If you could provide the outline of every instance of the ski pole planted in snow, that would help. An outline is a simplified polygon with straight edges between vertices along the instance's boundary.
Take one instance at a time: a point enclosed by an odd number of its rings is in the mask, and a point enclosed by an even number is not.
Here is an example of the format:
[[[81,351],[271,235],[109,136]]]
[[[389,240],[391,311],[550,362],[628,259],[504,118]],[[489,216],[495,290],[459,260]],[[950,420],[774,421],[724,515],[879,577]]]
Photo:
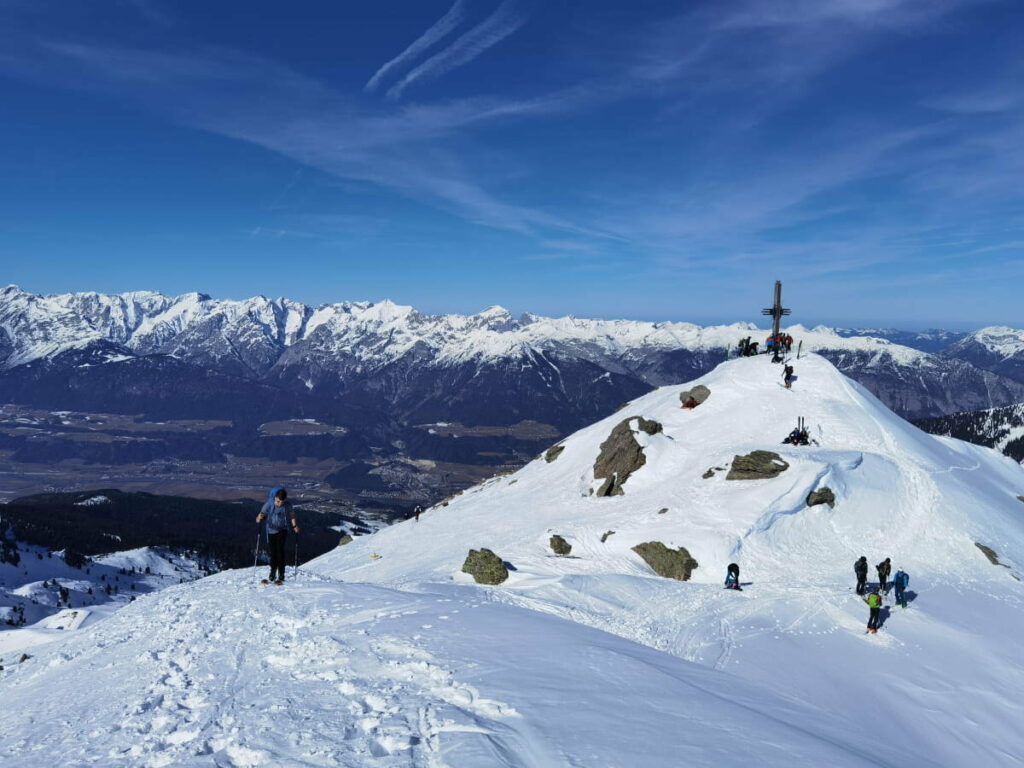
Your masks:
[[[298,553],[299,549],[298,544],[298,535],[296,532],[295,537],[295,544],[294,567],[293,578],[297,578],[298,560]]]
[[[258,560],[260,548],[261,532],[258,523],[257,526],[257,538],[255,550],[254,561],[254,582],[256,578],[256,569],[258,566]]]

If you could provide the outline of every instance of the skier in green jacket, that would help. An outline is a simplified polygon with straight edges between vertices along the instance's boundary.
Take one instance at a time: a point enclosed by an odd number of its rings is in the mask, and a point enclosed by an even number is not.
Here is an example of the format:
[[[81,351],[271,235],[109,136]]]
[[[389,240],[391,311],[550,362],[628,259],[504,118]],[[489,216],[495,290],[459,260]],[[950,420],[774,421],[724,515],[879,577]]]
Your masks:
[[[877,633],[880,619],[880,612],[882,601],[880,594],[877,592],[872,592],[863,600],[869,606],[869,618],[866,633]]]

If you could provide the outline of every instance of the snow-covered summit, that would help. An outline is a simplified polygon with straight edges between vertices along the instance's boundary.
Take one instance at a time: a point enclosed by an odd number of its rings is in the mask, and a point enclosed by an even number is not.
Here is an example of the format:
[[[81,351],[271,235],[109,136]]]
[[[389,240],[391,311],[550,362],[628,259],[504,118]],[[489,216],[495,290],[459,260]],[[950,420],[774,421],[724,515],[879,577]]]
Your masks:
[[[1023,714],[1016,691],[1024,681],[1019,659],[1024,652],[1024,591],[1020,581],[1024,559],[1024,467],[989,449],[926,434],[901,419],[823,358],[813,355],[794,362],[797,378],[790,391],[781,386],[780,368],[763,357],[730,361],[692,383],[661,388],[560,442],[561,449],[540,457],[513,475],[493,479],[422,515],[323,556],[316,565],[325,574],[410,590],[429,590],[435,583],[472,583],[461,569],[469,549],[489,548],[513,567],[506,582],[487,591],[491,599],[556,614],[783,691],[827,711],[841,711],[853,730],[915,751],[914,764],[972,765],[976,759],[1007,767],[1024,757],[1024,743],[1014,722]],[[853,562],[864,554],[872,567],[886,557],[911,574],[910,609],[886,607],[882,634],[863,636],[867,610],[853,591]],[[599,497],[594,464],[615,427],[626,420],[645,460],[624,483],[622,496]],[[646,541],[684,549],[698,564],[685,584],[658,577],[633,549]],[[788,467],[771,479],[727,479],[736,456],[773,451]],[[711,396],[694,410],[681,409],[680,395],[697,384],[710,388]],[[803,417],[813,442],[804,448],[780,443]],[[720,589],[729,562],[741,565],[742,594]],[[571,555],[558,558],[548,545],[555,533],[572,544]],[[966,714],[989,727],[967,734],[961,725]],[[833,502],[810,505],[810,494],[829,489]],[[943,698],[935,686],[958,694]]]
[[[1005,359],[1024,352],[1024,329],[1016,329],[1004,326],[991,326],[980,329],[964,338],[959,344],[964,345],[974,342],[981,345],[991,352]]]
[[[780,368],[763,357],[733,360],[689,384],[662,387],[562,441],[564,450],[555,461],[536,460],[517,473],[482,485],[431,511],[418,527],[399,525],[325,558],[334,574],[367,571],[362,548],[393,555],[370,569],[376,578],[399,586],[410,579],[445,578],[457,574],[468,544],[490,547],[518,566],[509,583],[569,573],[643,573],[646,568],[630,547],[651,539],[686,548],[700,564],[692,579],[717,584],[728,561],[740,559],[762,579],[792,569],[829,579],[843,577],[858,554],[884,546],[917,573],[1008,578],[1004,570],[989,570],[975,542],[985,543],[1006,555],[1007,561],[1024,565],[1024,527],[1017,495],[1024,492],[1024,469],[989,449],[927,434],[901,419],[822,357],[812,355],[794,361],[798,377],[790,391],[781,385]],[[613,428],[627,417],[649,418],[664,427],[657,435],[636,432],[647,462],[626,481],[623,496],[599,499],[593,465]],[[725,480],[732,458],[758,450],[776,451],[789,466],[777,479],[762,481]],[[551,561],[542,545],[550,531],[567,535],[593,557]],[[680,394],[696,383],[709,387],[711,398],[691,412],[680,408]],[[803,417],[815,444],[804,448],[780,444]],[[835,493],[835,507],[806,505],[808,494],[827,486]],[[437,537],[431,547],[408,551],[409,535]],[[602,544],[599,537],[610,528],[617,533]]]

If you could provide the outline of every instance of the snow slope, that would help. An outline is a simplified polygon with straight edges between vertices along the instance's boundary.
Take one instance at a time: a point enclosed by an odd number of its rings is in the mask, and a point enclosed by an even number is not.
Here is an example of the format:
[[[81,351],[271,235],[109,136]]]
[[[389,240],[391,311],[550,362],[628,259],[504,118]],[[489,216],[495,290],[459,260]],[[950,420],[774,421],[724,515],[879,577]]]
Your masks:
[[[752,766],[828,765],[832,766],[929,765],[898,745],[872,745],[846,727],[841,717],[809,708],[784,695],[556,617],[490,602],[484,590],[443,584],[426,593],[411,593],[305,575],[285,589],[255,587],[248,572],[227,572],[135,601],[97,629],[44,649],[35,657],[0,674],[5,711],[0,740],[0,763],[9,768],[46,765],[217,766],[411,766],[436,768],[594,766]]]
[[[1024,560],[1024,469],[987,448],[926,434],[902,420],[822,358],[811,356],[796,363],[798,379],[790,391],[778,384],[779,368],[764,358],[733,360],[698,380],[712,390],[708,401],[692,412],[679,409],[679,393],[692,385],[664,387],[564,441],[565,450],[552,464],[540,458],[512,476],[496,479],[424,514],[419,523],[405,522],[320,558],[324,573],[414,590],[439,581],[468,582],[459,570],[469,548],[489,547],[516,567],[506,583],[488,591],[492,599],[556,614],[737,675],[845,716],[856,730],[901,744],[942,765],[969,765],[983,756],[987,765],[1017,765],[1024,756],[1024,743],[1016,725],[1024,716],[1018,693],[1024,683],[1024,593],[1018,576]],[[618,422],[634,415],[656,420],[665,427],[662,434],[637,433],[647,463],[625,483],[625,496],[597,499],[592,469],[601,444]],[[852,592],[852,563],[862,553],[874,564],[887,556],[910,573],[913,599],[908,610],[886,608],[883,633],[863,636],[866,608]],[[689,584],[660,580],[630,548],[651,540],[686,548],[699,564]],[[705,480],[702,473],[756,449],[776,450],[791,467],[772,480],[727,481],[724,470]],[[804,416],[817,445],[795,448],[777,443]],[[747,588],[739,595],[719,588],[730,561],[739,562]],[[805,505],[808,492],[826,486],[835,492],[836,507]],[[546,541],[557,532],[574,546],[570,558],[552,557]],[[990,564],[975,541],[993,549],[1006,568]]]
[[[198,562],[162,547],[147,547],[113,553],[92,558],[81,568],[68,565],[60,552],[49,552],[44,548],[17,542],[18,565],[0,561],[0,659],[15,650],[22,651],[60,638],[69,631],[75,631],[111,615],[138,595],[159,590],[171,585],[200,578],[203,572]],[[67,590],[70,607],[59,600],[59,587]],[[23,617],[24,625],[8,626],[8,620],[19,624]]]

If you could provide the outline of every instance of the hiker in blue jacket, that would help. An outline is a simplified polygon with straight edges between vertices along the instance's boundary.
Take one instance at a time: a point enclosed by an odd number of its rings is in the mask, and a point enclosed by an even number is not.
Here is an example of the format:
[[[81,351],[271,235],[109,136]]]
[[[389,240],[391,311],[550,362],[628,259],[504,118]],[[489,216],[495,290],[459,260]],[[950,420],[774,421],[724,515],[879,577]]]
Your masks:
[[[905,595],[905,590],[909,583],[909,575],[901,569],[898,569],[893,578],[893,584],[895,592],[895,602],[903,608],[907,608],[907,603]]]
[[[299,530],[295,511],[290,501],[287,500],[287,491],[283,488],[278,488],[273,491],[273,495],[264,505],[256,519],[257,525],[266,520],[267,537],[270,560],[270,577],[261,581],[265,585],[272,582],[278,586],[282,585],[285,575],[285,544],[289,525],[297,535]]]

